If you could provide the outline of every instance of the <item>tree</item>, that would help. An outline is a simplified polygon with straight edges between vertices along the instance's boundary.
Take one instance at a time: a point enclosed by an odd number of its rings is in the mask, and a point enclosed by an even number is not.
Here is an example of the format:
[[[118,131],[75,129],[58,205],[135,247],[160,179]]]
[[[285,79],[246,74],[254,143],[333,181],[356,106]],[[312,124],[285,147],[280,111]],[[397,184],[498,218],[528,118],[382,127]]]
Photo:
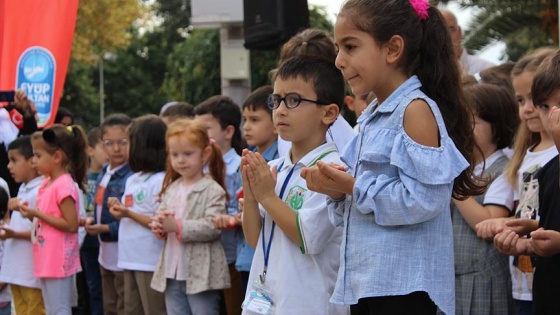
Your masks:
[[[458,0],[459,4],[464,7],[477,7],[483,9],[476,13],[464,37],[464,46],[470,51],[482,49],[498,40],[506,43],[506,55],[509,60],[517,60],[527,52],[535,48],[545,46],[558,45],[558,0]]]
[[[212,95],[221,93],[219,42],[219,29],[194,29],[184,41],[176,46],[174,51],[168,60],[167,71],[161,92],[173,99],[186,101],[196,105]],[[269,77],[269,71],[275,68],[279,54],[279,49],[267,51],[260,51],[254,50],[250,52],[251,58],[251,75],[252,89],[263,85],[270,84]],[[333,24],[326,18],[325,7],[310,6],[310,26],[323,29],[332,33]]]

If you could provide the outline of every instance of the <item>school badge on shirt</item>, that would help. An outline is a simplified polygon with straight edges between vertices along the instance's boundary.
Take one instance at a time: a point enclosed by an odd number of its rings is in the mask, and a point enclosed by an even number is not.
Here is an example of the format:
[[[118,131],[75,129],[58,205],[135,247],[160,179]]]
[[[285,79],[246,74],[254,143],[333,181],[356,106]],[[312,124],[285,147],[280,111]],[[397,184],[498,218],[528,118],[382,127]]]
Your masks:
[[[141,187],[143,188],[140,188],[135,196],[134,200],[136,204],[137,203],[140,204],[144,202],[146,198],[147,194],[147,190],[145,187]]]
[[[305,194],[308,190],[304,188],[296,185],[290,189],[286,198],[285,201],[289,207],[293,210],[298,210],[302,208],[304,200]]]

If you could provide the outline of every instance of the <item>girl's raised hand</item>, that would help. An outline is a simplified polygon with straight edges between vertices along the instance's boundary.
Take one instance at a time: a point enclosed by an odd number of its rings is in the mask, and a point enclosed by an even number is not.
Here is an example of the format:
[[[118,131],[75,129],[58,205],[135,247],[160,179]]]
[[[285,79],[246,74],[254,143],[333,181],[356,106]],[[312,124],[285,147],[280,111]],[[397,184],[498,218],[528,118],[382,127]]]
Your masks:
[[[510,220],[504,223],[504,227],[510,230],[511,230],[515,231],[518,235],[522,236],[526,235],[535,230],[538,229],[538,220],[519,218],[515,218],[517,219]]]
[[[476,232],[478,237],[489,241],[493,240],[495,235],[503,231],[505,227],[505,222],[509,220],[509,218],[493,218],[482,221],[475,225]]]
[[[129,211],[130,211],[127,207],[123,205],[119,202],[117,205],[116,203],[114,204],[109,209],[110,213],[118,220],[123,219],[121,218],[126,217],[129,215]]]
[[[560,253],[560,232],[553,230],[547,230],[540,228],[530,233],[531,237],[530,239],[534,252],[538,255],[544,257],[549,257]]]
[[[114,197],[108,197],[107,202],[107,206],[109,209],[113,207],[114,206],[118,205],[122,205],[122,204],[118,198]]]
[[[86,232],[90,235],[95,236],[102,233],[106,233],[109,232],[109,228],[107,224],[91,224],[92,222],[90,221],[88,225],[87,221],[85,227]]]
[[[20,199],[16,197],[12,198],[10,198],[8,202],[8,209],[11,210],[19,211],[20,201]]]
[[[174,232],[178,232],[179,230],[177,221],[175,218],[174,213],[175,212],[166,210],[162,213],[158,215],[158,220],[161,225],[161,228],[163,232],[169,233]]]
[[[335,186],[335,182],[333,177],[331,175],[338,176],[337,172],[346,172],[346,168],[342,166],[332,163],[322,163],[325,165],[322,169],[317,165],[310,168],[304,168],[300,175],[306,182],[307,188],[313,191],[328,195],[330,197],[335,200],[341,199],[346,195],[340,191],[340,186]],[[331,173],[331,169],[334,171],[332,175]]]
[[[28,203],[23,203],[19,205],[18,210],[25,218],[32,219],[37,216],[37,212],[40,210],[34,208],[30,208],[27,204]]]
[[[221,215],[214,218],[213,221],[214,226],[216,229],[225,230],[231,229],[236,227],[237,225],[237,221],[235,217],[230,215]]]

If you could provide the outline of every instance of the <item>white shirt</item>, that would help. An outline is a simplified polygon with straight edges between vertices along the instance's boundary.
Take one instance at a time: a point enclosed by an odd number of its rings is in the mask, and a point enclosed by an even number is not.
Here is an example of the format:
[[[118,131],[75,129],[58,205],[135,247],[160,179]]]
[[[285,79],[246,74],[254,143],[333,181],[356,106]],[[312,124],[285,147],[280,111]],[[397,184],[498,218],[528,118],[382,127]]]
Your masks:
[[[304,179],[300,178],[301,168],[313,166],[318,158],[326,163],[331,162],[343,165],[333,143],[326,143],[310,152],[297,163],[295,168],[289,157],[282,157],[268,164],[276,166],[282,166],[278,174],[275,191],[278,196],[289,173],[294,169],[281,199],[296,212],[299,231],[303,246],[301,248],[285,235],[280,228],[276,225],[271,246],[265,285],[270,290],[275,306],[275,314],[348,314],[348,307],[331,304],[329,300],[333,292],[339,266],[340,244],[342,237],[342,227],[334,227],[329,220],[326,202],[327,196],[308,190]],[[261,234],[257,245],[251,268],[245,302],[248,302],[253,284],[263,272],[264,260],[263,242]],[[272,224],[272,219],[261,206],[260,211],[265,220],[264,228],[265,245],[268,246]],[[245,308],[242,314],[250,314]]]
[[[118,243],[118,267],[124,269],[150,272],[154,272],[163,246],[163,241],[156,238],[153,234],[150,229],[129,218],[125,217],[120,220]],[[124,193],[121,202],[132,211],[147,216],[153,216],[158,208],[159,204],[159,193],[162,188],[165,172],[151,173],[145,173],[139,172],[133,174],[127,179]]]
[[[5,241],[4,248],[4,256],[5,260],[2,261],[2,268],[0,271],[0,281],[12,284],[33,288],[40,288],[40,284],[39,279],[34,276],[33,269],[33,264],[32,245],[31,240],[23,240],[10,238]],[[44,178],[43,176],[39,176],[28,182],[21,185],[18,192],[17,198],[22,202],[28,202],[30,207],[35,208],[37,195],[39,187]],[[19,211],[13,211],[11,215],[11,219],[9,227],[15,231],[31,231],[33,226],[33,222],[22,216]]]
[[[99,262],[101,266],[108,270],[113,271],[122,271],[122,269],[118,267],[118,242],[104,242],[99,238],[100,247],[99,252]],[[121,168],[126,164],[124,164],[113,169],[107,168],[107,170],[99,184],[100,187],[106,187],[108,184],[112,175]],[[102,204],[97,205],[96,213],[97,215],[96,222],[101,222]]]

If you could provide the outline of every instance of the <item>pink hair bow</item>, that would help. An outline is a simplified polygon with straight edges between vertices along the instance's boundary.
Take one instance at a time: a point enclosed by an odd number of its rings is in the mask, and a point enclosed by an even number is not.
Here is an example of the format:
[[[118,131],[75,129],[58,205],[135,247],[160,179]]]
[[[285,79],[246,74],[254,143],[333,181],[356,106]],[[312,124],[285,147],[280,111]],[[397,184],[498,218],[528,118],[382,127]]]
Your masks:
[[[408,0],[420,19],[422,21],[427,19],[428,18],[429,0]]]

